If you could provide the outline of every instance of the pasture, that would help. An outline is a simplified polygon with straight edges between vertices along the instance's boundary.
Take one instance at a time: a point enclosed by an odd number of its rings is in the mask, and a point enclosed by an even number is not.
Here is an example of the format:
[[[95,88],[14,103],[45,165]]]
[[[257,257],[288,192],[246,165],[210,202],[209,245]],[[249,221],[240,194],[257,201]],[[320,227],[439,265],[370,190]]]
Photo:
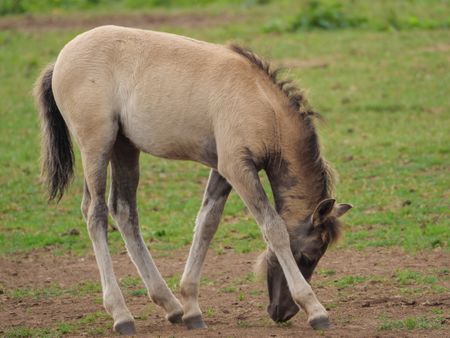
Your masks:
[[[72,186],[58,205],[48,204],[39,177],[39,124],[31,93],[34,81],[42,68],[56,57],[60,49],[77,34],[100,24],[115,24],[166,31],[216,43],[239,42],[285,69],[284,74],[306,89],[313,107],[323,115],[326,121],[317,123],[324,153],[339,175],[336,193],[338,201],[351,203],[355,206],[345,217],[344,237],[324,255],[310,283],[330,314],[333,326],[328,332],[314,332],[307,324],[303,312],[284,325],[272,323],[266,312],[267,294],[266,285],[251,272],[257,254],[266,247],[256,224],[234,191],[227,202],[221,224],[209,251],[201,282],[200,303],[208,329],[203,331],[188,331],[182,326],[173,326],[165,320],[163,311],[149,300],[143,285],[127,255],[119,233],[111,228],[109,239],[116,273],[128,305],[136,319],[138,334],[157,336],[245,336],[394,336],[441,337],[449,330],[450,312],[450,224],[449,220],[450,82],[450,7],[446,1],[343,1],[342,7],[331,1],[321,1],[314,5],[307,1],[203,1],[191,5],[186,1],[169,1],[165,7],[151,1],[140,10],[139,1],[115,1],[112,8],[103,1],[83,1],[67,7],[25,6],[15,9],[0,6],[0,249],[0,335],[8,337],[49,336],[111,336],[112,320],[103,309],[99,276],[86,227],[81,217],[82,175],[80,157],[76,154],[76,176]],[[199,164],[164,160],[144,155],[141,159],[141,176],[138,199],[142,232],[158,267],[173,291],[179,296],[179,281],[191,242],[193,226],[209,170]]]

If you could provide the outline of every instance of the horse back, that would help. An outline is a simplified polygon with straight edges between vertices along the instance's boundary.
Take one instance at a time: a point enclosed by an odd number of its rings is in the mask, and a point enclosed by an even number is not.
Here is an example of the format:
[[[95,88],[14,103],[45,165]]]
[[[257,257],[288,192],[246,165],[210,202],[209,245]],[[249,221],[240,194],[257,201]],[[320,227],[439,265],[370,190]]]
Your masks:
[[[255,80],[258,75],[246,61],[228,48],[172,34],[112,26],[103,26],[81,34],[65,46],[58,57],[54,70],[53,87],[55,91],[55,99],[70,129],[81,138],[86,130],[95,131],[95,125],[111,119],[117,121],[120,131],[140,149],[156,156],[174,159],[186,159],[201,162],[213,167],[217,166],[217,143],[230,143],[229,137],[233,138],[232,144],[245,142],[246,138],[254,139],[262,136],[257,126],[262,126],[267,105]]]

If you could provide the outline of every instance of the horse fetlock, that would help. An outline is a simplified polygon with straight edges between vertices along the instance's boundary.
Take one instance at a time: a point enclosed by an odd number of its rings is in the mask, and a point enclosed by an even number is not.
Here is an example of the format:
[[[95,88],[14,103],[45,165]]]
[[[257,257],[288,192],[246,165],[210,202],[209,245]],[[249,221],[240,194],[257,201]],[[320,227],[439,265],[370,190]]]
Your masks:
[[[309,287],[299,292],[294,293],[293,298],[297,304],[301,306],[309,316],[315,315],[317,313],[322,314],[326,314],[326,311],[322,304],[319,302],[315,294],[312,289]]]
[[[166,286],[166,292],[151,292],[150,295],[151,300],[156,304],[164,308],[170,321],[169,317],[174,316],[178,314],[183,313],[182,307],[180,301],[174,296],[170,290]]]
[[[117,287],[116,291],[106,290],[103,295],[103,303],[105,310],[115,318],[120,316],[124,313],[132,316],[126,306],[125,301],[121,293],[119,288]]]
[[[183,321],[188,328],[199,328],[203,326],[198,323],[203,322],[202,317],[202,313],[199,306],[197,297],[197,293],[196,291],[192,293],[192,288],[190,293],[187,291],[189,287],[182,292],[182,298],[184,315],[183,316]]]
[[[180,291],[183,301],[186,300],[190,299],[193,297],[197,297],[198,293],[198,283],[191,282],[187,282],[182,280],[180,284]]]

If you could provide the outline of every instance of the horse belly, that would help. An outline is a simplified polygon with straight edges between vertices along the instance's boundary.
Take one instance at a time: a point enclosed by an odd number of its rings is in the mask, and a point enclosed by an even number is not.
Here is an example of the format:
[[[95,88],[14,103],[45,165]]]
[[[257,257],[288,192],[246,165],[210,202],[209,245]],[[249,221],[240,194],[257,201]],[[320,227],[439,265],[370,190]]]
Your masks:
[[[217,163],[217,156],[214,136],[206,117],[198,114],[188,114],[171,111],[137,111],[128,114],[122,123],[123,132],[140,150],[158,157],[170,159],[191,160],[206,164],[214,168]]]

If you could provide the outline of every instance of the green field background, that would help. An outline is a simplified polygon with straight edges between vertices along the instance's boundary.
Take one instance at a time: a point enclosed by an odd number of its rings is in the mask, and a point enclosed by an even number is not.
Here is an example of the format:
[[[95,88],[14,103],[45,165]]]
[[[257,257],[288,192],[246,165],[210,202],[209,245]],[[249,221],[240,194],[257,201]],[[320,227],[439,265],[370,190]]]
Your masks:
[[[356,207],[346,216],[345,235],[337,246],[360,249],[381,246],[397,246],[413,253],[423,250],[449,250],[450,228],[449,216],[450,82],[450,39],[449,26],[450,10],[448,1],[286,1],[224,1],[140,1],[136,0],[96,1],[15,1],[7,0],[0,3],[0,22],[21,20],[26,16],[44,20],[53,17],[71,20],[86,17],[145,14],[172,17],[196,13],[217,19],[217,24],[208,26],[161,24],[147,27],[181,34],[217,43],[239,42],[278,64],[286,65],[285,75],[307,90],[312,104],[327,120],[318,125],[324,152],[339,174],[336,196],[339,202],[351,203]],[[20,27],[1,29],[0,37],[0,255],[8,255],[47,247],[57,254],[70,253],[83,254],[90,251],[90,242],[80,212],[83,179],[78,152],[76,177],[69,191],[58,205],[48,204],[39,177],[40,138],[39,124],[31,93],[34,82],[41,68],[56,58],[60,49],[85,28],[75,27],[31,29]],[[151,249],[163,253],[190,244],[194,222],[209,169],[195,163],[162,160],[149,156],[142,156],[138,203],[144,236]],[[234,192],[226,207],[222,224],[212,246],[219,254],[225,246],[241,252],[257,251],[264,247],[258,227]],[[111,231],[110,239],[113,252],[124,250],[118,231]]]

